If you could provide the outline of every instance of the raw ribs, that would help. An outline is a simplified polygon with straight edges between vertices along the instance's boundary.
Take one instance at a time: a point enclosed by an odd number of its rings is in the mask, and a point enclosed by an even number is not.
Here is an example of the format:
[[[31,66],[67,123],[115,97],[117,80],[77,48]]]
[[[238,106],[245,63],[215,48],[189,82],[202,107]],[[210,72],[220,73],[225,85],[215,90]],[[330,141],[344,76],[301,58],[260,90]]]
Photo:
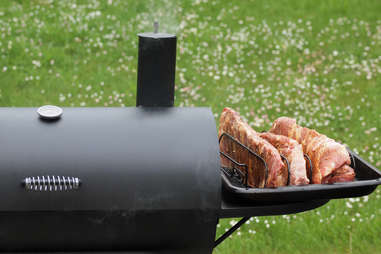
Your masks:
[[[260,160],[243,149],[234,142],[232,142],[227,138],[223,138],[220,143],[220,151],[228,155],[238,162],[246,164],[248,167],[248,175],[247,184],[251,187],[273,187],[284,186],[287,184],[288,172],[286,167],[282,160],[278,151],[270,143],[263,139],[243,120],[241,118],[237,112],[229,108],[225,108],[221,114],[219,130],[219,137],[223,133],[227,133],[256,153],[263,158],[267,165],[268,169],[268,173],[267,178],[265,172],[265,164]],[[222,166],[231,166],[231,162],[222,156],[221,161]],[[244,170],[240,168],[241,171]]]
[[[325,183],[343,182],[348,181],[353,181],[355,177],[354,171],[350,166],[351,161],[347,150],[344,145],[342,145],[330,138],[317,132],[317,131],[302,127],[296,124],[296,120],[288,117],[280,117],[274,122],[270,132],[277,134],[286,136],[294,139],[302,145],[304,153],[306,153],[311,159],[313,167],[312,176],[312,183],[316,184]]]
[[[290,169],[290,185],[304,185],[309,184],[309,179],[307,178],[306,165],[306,160],[305,162],[302,146],[295,140],[285,136],[273,134],[274,133],[265,132],[267,133],[260,133],[260,137],[266,140],[271,144],[278,150],[280,154],[286,157],[289,163]]]

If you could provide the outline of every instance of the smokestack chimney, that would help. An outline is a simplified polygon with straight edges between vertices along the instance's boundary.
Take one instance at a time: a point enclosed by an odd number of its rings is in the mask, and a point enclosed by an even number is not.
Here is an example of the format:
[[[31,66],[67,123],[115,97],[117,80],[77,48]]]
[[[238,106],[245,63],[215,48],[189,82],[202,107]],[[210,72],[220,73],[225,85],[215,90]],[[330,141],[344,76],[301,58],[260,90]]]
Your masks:
[[[155,21],[154,26],[153,33],[144,33],[138,34],[139,40],[138,63],[137,90],[137,96],[136,105],[139,106],[156,107],[154,106],[170,107],[174,105],[175,72],[176,64],[176,47],[177,39],[175,35],[159,32],[159,23]]]

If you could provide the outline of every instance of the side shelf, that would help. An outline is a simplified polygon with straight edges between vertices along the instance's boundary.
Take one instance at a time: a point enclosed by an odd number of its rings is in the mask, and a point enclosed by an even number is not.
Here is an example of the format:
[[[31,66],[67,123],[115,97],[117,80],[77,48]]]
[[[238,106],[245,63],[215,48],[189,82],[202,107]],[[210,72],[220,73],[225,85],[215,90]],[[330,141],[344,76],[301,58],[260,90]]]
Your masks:
[[[280,215],[297,213],[314,209],[324,205],[329,202],[329,199],[316,200],[312,200],[303,202],[289,203],[272,205],[270,204],[249,204],[245,203],[241,204],[230,201],[226,193],[223,193],[221,203],[220,218],[230,218],[260,216]]]

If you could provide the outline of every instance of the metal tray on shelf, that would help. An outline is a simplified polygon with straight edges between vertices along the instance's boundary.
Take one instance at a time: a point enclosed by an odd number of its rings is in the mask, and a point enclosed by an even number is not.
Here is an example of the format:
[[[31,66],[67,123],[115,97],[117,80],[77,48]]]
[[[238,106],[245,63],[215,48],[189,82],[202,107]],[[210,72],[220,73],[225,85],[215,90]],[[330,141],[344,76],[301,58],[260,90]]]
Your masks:
[[[221,168],[222,183],[225,195],[229,202],[234,203],[241,203],[261,205],[278,205],[290,203],[305,202],[315,200],[326,200],[342,198],[357,197],[367,195],[373,192],[381,182],[381,172],[352,151],[347,149],[351,156],[351,167],[355,170],[356,176],[355,181],[330,184],[312,184],[300,186],[288,186],[273,188],[251,188],[247,186],[247,180],[243,180],[248,175],[239,170],[235,169]],[[234,161],[234,163],[247,169],[247,166]],[[246,149],[248,148],[233,138],[233,140]],[[230,159],[225,154],[221,153],[221,156]],[[251,149],[249,152],[257,156]],[[232,139],[232,137],[225,134],[228,138]]]

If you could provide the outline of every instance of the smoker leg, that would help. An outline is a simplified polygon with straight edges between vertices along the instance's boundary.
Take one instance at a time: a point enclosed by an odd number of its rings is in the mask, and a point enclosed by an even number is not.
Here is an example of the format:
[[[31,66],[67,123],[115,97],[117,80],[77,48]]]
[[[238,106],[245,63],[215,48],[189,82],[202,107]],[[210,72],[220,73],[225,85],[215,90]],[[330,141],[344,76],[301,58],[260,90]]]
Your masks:
[[[215,241],[214,248],[216,247],[228,237],[232,234],[247,221],[252,217],[244,217],[239,221],[226,232]]]

